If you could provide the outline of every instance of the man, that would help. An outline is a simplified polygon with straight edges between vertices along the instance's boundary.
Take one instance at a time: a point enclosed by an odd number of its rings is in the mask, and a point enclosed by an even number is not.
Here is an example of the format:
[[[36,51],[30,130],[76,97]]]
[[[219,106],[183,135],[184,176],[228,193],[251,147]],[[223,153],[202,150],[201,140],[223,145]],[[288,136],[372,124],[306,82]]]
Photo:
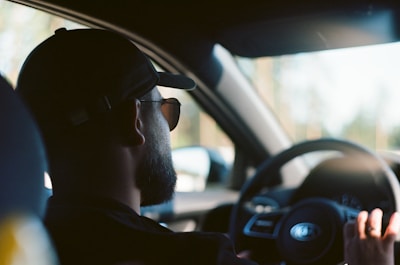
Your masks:
[[[49,201],[45,222],[57,249],[61,264],[114,264],[133,261],[148,264],[254,264],[250,261],[237,258],[230,242],[224,235],[200,233],[175,233],[144,217],[139,217],[140,206],[157,204],[171,199],[175,188],[176,176],[172,166],[169,133],[178,123],[180,103],[175,99],[162,99],[156,85],[186,89],[193,89],[196,83],[184,76],[156,72],[149,60],[128,40],[114,33],[102,30],[86,29],[68,31],[61,28],[51,37],[38,46],[28,57],[19,76],[17,90],[29,106],[41,129],[47,150],[54,195]]]
[[[117,34],[102,30],[86,29],[69,31],[61,29],[37,47],[28,57],[22,68],[18,81],[17,90],[31,109],[42,131],[48,153],[54,195],[49,201],[45,222],[54,241],[62,264],[121,264],[125,262],[151,264],[255,264],[250,260],[238,258],[226,236],[216,233],[174,233],[149,219],[139,216],[140,206],[156,204],[172,199],[176,178],[171,161],[169,131],[175,128],[179,118],[179,102],[175,99],[162,99],[156,85],[185,89],[192,89],[196,86],[191,79],[183,76],[156,72],[149,60],[131,42]]]

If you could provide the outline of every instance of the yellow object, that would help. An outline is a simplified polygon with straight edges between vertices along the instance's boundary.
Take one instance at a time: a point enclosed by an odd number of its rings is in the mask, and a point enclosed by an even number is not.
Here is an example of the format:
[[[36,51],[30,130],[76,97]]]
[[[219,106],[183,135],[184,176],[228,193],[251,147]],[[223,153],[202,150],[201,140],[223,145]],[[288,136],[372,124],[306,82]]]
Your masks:
[[[1,220],[0,221],[0,265],[57,265],[58,263],[55,253],[47,233],[40,219],[31,215],[15,215]]]

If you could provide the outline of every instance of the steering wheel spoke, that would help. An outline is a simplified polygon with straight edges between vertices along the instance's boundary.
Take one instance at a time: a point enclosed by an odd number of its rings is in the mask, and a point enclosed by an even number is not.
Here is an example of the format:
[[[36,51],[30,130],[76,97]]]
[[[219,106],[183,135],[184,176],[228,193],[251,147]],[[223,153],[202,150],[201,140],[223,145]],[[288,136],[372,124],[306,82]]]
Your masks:
[[[285,210],[281,210],[268,213],[262,213],[254,215],[246,224],[243,231],[244,235],[251,237],[269,239],[276,239],[278,235],[278,231],[277,227],[281,219],[288,211],[286,208]]]

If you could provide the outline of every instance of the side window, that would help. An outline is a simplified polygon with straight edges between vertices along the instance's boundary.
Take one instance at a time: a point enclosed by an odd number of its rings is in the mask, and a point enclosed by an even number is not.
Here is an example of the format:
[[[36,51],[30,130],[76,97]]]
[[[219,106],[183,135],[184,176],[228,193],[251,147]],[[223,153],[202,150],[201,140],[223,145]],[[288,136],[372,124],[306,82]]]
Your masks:
[[[234,159],[234,145],[230,139],[219,127],[213,118],[203,111],[200,107],[189,94],[190,92],[174,89],[166,89],[161,87],[160,90],[163,97],[177,97],[182,104],[180,120],[177,127],[171,133],[171,142],[174,165],[178,175],[177,192],[199,192],[203,191],[207,188],[219,186],[224,186],[225,182]]]
[[[25,59],[33,48],[49,36],[53,34],[56,29],[63,27],[70,29],[77,28],[83,28],[84,26],[50,14],[28,7],[8,1],[0,1],[0,71],[4,76],[8,78],[12,85],[15,86],[19,71]]]

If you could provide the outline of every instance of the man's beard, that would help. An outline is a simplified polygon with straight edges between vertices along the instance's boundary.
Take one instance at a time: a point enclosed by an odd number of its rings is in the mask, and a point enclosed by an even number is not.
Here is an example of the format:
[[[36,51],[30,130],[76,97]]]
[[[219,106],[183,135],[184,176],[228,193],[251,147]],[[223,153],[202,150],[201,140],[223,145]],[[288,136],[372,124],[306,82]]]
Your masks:
[[[166,145],[155,144],[157,138],[153,138],[146,141],[148,151],[139,166],[136,183],[141,192],[141,206],[145,206],[159,204],[171,200],[174,194],[177,178],[173,166],[170,148],[162,148],[168,146]],[[158,141],[162,143],[164,141]]]

